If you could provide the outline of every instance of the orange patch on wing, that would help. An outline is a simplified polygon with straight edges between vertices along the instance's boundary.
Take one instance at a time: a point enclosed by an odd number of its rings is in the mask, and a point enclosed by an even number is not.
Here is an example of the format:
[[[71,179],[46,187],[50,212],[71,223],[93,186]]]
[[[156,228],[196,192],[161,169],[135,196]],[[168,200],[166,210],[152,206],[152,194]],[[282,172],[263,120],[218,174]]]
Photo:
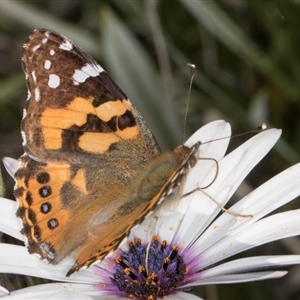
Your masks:
[[[96,114],[95,109],[91,103],[92,98],[84,99],[86,98],[77,97],[65,108],[58,109],[48,108],[42,113],[41,120],[41,126],[44,127],[53,128],[66,129],[74,125],[81,126],[86,123],[88,114]]]
[[[86,180],[85,171],[83,169],[79,169],[75,176],[71,181],[71,183],[79,189],[81,193],[86,194],[87,196],[88,192],[86,188]]]
[[[54,150],[61,149],[62,145],[62,141],[61,136],[62,131],[61,129],[51,128],[42,128],[43,135],[44,139],[44,148]]]
[[[140,133],[140,132],[137,126],[132,126],[134,127],[128,127],[123,130],[117,130],[115,133],[116,135],[122,139],[127,140],[133,139],[137,137]]]
[[[43,113],[41,117],[41,125],[42,127],[53,128],[65,129],[70,127],[74,125],[80,126],[86,123],[87,118],[87,114],[83,112],[74,111],[66,109],[57,109],[47,108]]]
[[[27,192],[23,194],[23,196],[18,199],[20,206],[26,208],[25,212],[23,216],[23,220],[27,225],[32,226],[31,231],[31,239],[36,242],[40,241],[35,237],[34,232],[34,225],[38,224],[41,229],[43,239],[49,230],[47,226],[48,220],[52,217],[57,218],[61,222],[69,218],[69,214],[66,210],[62,210],[60,214],[61,204],[60,192],[64,183],[69,180],[71,175],[70,166],[66,164],[47,164],[34,176],[28,180],[28,186],[26,186],[24,181],[18,179],[17,183],[18,187],[24,187],[30,194],[34,202],[29,205],[26,200]],[[36,176],[38,176],[39,172],[47,172],[50,177],[50,181],[45,184],[39,183]],[[53,209],[46,214],[41,213],[41,207],[44,203],[50,203]],[[50,187],[51,189],[49,196],[45,198],[40,195],[40,188]],[[35,217],[36,219],[33,223],[32,218],[31,211],[35,212]],[[57,178],[61,179],[58,182]]]
[[[46,149],[57,150],[62,148],[62,130],[67,129],[74,125],[81,126],[87,122],[87,115],[92,114],[97,115],[98,118],[105,122],[107,122],[116,116],[117,117],[123,115],[126,111],[131,109],[131,103],[127,100],[108,101],[96,108],[91,104],[94,98],[90,97],[88,98],[76,97],[69,105],[64,108],[60,108],[56,109],[50,108],[45,109],[40,119],[44,138],[44,146]],[[86,132],[80,137],[78,145],[84,151],[92,153],[103,153],[108,150],[111,145],[117,142],[121,139],[128,140],[136,138],[139,134],[139,130],[137,126],[125,128],[124,130],[117,130],[114,134],[108,133],[102,133]]]
[[[96,114],[96,112],[94,106],[92,105],[92,101],[95,99],[92,97],[85,98],[79,97],[75,97],[72,101],[66,108],[66,109],[74,111],[79,112],[86,114]]]
[[[63,129],[67,129],[74,125],[81,126],[87,122],[87,114],[96,114],[95,109],[91,103],[93,99],[92,97],[86,99],[80,97],[76,97],[66,108],[58,109],[49,108],[45,109],[40,118],[44,139],[45,148],[55,150],[60,149],[62,145],[62,141],[61,134]]]
[[[96,108],[96,113],[99,118],[104,121],[107,122],[113,117],[115,116],[119,116],[123,115],[126,111],[131,109],[131,104],[129,101],[125,100],[119,100],[115,101],[108,101]]]
[[[50,180],[48,183],[44,184],[39,183],[35,177],[32,177],[28,182],[28,190],[31,191],[33,199],[35,199],[34,203],[30,206],[33,208],[39,209],[40,203],[49,201],[50,202],[55,201],[55,206],[60,208],[60,203],[56,203],[57,199],[60,194],[61,188],[65,182],[69,181],[71,176],[70,165],[66,164],[49,164],[42,168],[40,172],[45,172],[49,174]],[[51,195],[46,198],[42,198],[39,193],[39,189],[45,185],[47,186],[51,186]],[[59,178],[59,180],[56,179]]]
[[[94,153],[104,153],[108,150],[111,145],[120,141],[119,137],[114,134],[110,133],[103,133],[85,132],[79,139],[78,146],[84,151]]]

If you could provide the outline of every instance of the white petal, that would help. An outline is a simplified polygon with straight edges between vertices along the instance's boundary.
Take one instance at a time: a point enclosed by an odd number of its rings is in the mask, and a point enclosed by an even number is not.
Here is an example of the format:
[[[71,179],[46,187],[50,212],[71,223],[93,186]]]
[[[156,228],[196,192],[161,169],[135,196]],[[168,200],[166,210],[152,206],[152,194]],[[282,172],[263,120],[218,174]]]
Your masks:
[[[4,198],[0,198],[0,232],[2,232],[13,237],[22,241],[24,241],[24,238],[20,231],[22,227],[21,222],[21,220],[16,217],[17,204],[16,201],[9,200]]]
[[[220,170],[215,182],[208,188],[203,191],[208,194],[216,200],[220,205],[225,205],[239,185],[243,181],[245,177],[258,162],[263,158],[276,142],[281,134],[281,130],[268,130],[253,137],[238,148],[219,161]],[[190,207],[183,219],[182,223],[182,227],[180,231],[181,236],[180,239],[184,240],[185,245],[190,245],[196,238],[200,237],[195,244],[195,248],[197,248],[197,253],[201,253],[205,249],[221,238],[225,232],[219,232],[214,229],[219,228],[214,224],[200,236],[200,235],[207,227],[220,211],[220,209],[211,199],[201,192],[196,192],[189,196],[192,199]],[[235,220],[236,216],[225,214],[230,218]],[[231,227],[231,223],[227,221],[226,224]],[[201,168],[197,171],[201,174]],[[195,175],[195,186],[197,176]],[[190,190],[194,189],[190,186]],[[246,217],[243,221],[247,221]]]
[[[202,268],[229,257],[235,254],[268,242],[300,234],[300,225],[299,220],[300,210],[294,210],[270,216],[255,223],[250,227],[243,230],[234,235],[225,237],[202,254]]]
[[[27,275],[48,279],[59,281],[85,283],[94,284],[99,283],[99,278],[95,274],[93,268],[82,270],[79,272],[74,274],[69,277],[64,276],[72,265],[73,261],[67,259],[56,265],[52,265],[42,260],[38,256],[29,254],[26,248],[22,246],[11,245],[7,244],[0,244],[0,273],[7,273]]]
[[[7,171],[11,176],[13,179],[14,177],[14,175],[18,168],[20,163],[21,162],[17,160],[9,157],[4,157],[3,159],[3,163]]]
[[[209,157],[209,159],[213,158],[218,161],[223,158],[226,152],[230,139],[231,131],[230,126],[227,122],[223,121],[216,121],[208,124],[202,127],[195,133],[191,137],[185,144],[190,147],[199,141],[203,143],[200,147],[198,155],[199,159],[196,166],[192,169],[188,177],[184,192],[185,193],[189,192],[200,184],[203,186],[207,185],[213,180],[216,169],[216,164],[211,160],[203,160]],[[209,172],[211,174],[209,177]]]
[[[202,285],[217,284],[223,284],[238,283],[256,281],[262,280],[273,279],[282,277],[288,273],[285,271],[267,271],[265,272],[257,272],[241,274],[233,274],[235,275],[227,274],[222,276],[214,277],[197,281],[194,282],[190,284],[185,285],[184,287],[189,287]]]
[[[254,216],[251,218],[237,218],[227,213],[224,214],[217,219],[204,234],[209,237],[211,244],[219,239],[227,235],[233,235],[242,230],[248,227],[252,227],[254,222],[297,197],[300,193],[300,163],[279,174],[252,192],[229,209],[233,211],[242,214],[250,214]]]
[[[9,291],[3,287],[1,285],[0,288],[0,297],[5,296],[3,295],[8,295],[9,293]]]
[[[238,224],[233,224],[230,234],[232,234],[245,228],[252,226],[251,224],[273,211],[283,205],[294,199],[300,195],[300,163],[282,172],[252,192],[229,209],[242,213],[247,213],[254,216],[240,225]]]
[[[241,230],[245,230],[246,227],[251,227],[253,223],[275,209],[297,197],[300,193],[300,163],[279,174],[255,190],[230,208],[234,212],[242,214],[250,214],[254,216],[251,218],[239,218],[227,213],[222,214],[217,220],[212,223],[195,244],[198,255],[206,249],[227,235],[233,235]]]
[[[205,279],[218,276],[222,276],[228,274],[238,274],[260,270],[269,268],[273,267],[287,266],[289,265],[300,264],[300,255],[279,255],[277,256],[263,256],[249,257],[230,261],[209,269],[199,273],[199,280]]]
[[[101,296],[101,291],[94,286],[90,285],[69,283],[53,283],[49,284],[44,284],[22,289],[12,292],[7,296],[1,297],[1,299],[18,299],[16,300],[23,299],[60,299],[108,299],[105,295]],[[109,298],[112,299],[118,299],[116,298]]]

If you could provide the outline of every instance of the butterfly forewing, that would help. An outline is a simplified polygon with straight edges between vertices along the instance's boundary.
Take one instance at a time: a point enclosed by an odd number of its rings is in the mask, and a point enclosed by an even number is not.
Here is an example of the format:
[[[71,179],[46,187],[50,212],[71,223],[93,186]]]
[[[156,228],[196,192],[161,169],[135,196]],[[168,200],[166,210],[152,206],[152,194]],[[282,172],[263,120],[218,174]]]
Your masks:
[[[122,147],[114,147],[121,141],[136,141],[137,156],[143,155],[146,159],[159,153],[159,148],[153,136],[145,122],[122,91],[104,70],[86,53],[67,39],[54,32],[41,29],[37,29],[28,39],[24,46],[22,58],[23,66],[27,79],[29,94],[29,100],[26,104],[22,126],[22,132],[25,151],[29,154],[43,160],[62,161],[77,161],[79,153],[83,156],[92,156],[110,151],[123,151]],[[141,123],[144,127],[141,132]]]

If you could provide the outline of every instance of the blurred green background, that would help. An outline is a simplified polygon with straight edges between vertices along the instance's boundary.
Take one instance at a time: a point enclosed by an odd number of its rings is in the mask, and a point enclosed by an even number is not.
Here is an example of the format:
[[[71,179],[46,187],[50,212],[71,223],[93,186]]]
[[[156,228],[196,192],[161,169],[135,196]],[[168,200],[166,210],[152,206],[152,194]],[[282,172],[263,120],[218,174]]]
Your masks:
[[[22,153],[19,125],[22,115],[22,110],[27,93],[20,60],[23,43],[34,28],[41,27],[49,28],[66,35],[90,54],[112,75],[142,113],[152,129],[163,150],[171,149],[182,142],[183,119],[188,89],[190,70],[186,63],[196,64],[197,69],[193,84],[186,124],[186,138],[203,124],[216,119],[225,119],[231,123],[235,134],[245,132],[265,122],[271,127],[282,128],[283,134],[280,141],[268,156],[250,175],[237,194],[236,199],[292,164],[299,161],[300,141],[300,1],[249,1],[243,0],[221,1],[206,0],[184,1],[144,1],[140,0],[122,1],[49,1],[0,1],[0,156],[19,157]],[[300,299],[299,268],[290,268],[290,274],[282,279],[243,284],[201,287],[194,289],[194,293],[206,299]],[[238,256],[300,253],[299,238],[293,238],[259,247]],[[9,276],[9,288],[18,288],[35,283],[35,279],[13,276]],[[13,181],[3,172],[6,189],[6,197],[12,198]],[[236,147],[250,136],[232,139],[231,148]],[[284,209],[300,208],[299,201],[294,201]]]

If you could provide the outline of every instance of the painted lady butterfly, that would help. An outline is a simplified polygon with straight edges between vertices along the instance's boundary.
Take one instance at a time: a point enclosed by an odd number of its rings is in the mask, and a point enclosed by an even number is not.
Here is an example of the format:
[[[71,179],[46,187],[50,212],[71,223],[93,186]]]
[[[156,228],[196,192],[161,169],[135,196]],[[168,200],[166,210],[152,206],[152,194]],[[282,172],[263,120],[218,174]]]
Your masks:
[[[190,148],[182,145],[171,152],[160,154],[160,149],[145,121],[124,93],[96,61],[69,40],[58,33],[45,29],[36,29],[24,45],[22,60],[28,87],[28,98],[25,106],[21,129],[25,154],[20,159],[20,166],[15,175],[16,187],[14,192],[19,204],[17,214],[23,221],[23,232],[28,240],[28,248],[31,253],[36,253],[51,263],[56,264],[72,253],[76,261],[67,275],[104,258],[107,254],[115,249],[135,224],[140,222],[169,195],[180,192],[182,184],[189,170],[196,162],[199,143]]]

